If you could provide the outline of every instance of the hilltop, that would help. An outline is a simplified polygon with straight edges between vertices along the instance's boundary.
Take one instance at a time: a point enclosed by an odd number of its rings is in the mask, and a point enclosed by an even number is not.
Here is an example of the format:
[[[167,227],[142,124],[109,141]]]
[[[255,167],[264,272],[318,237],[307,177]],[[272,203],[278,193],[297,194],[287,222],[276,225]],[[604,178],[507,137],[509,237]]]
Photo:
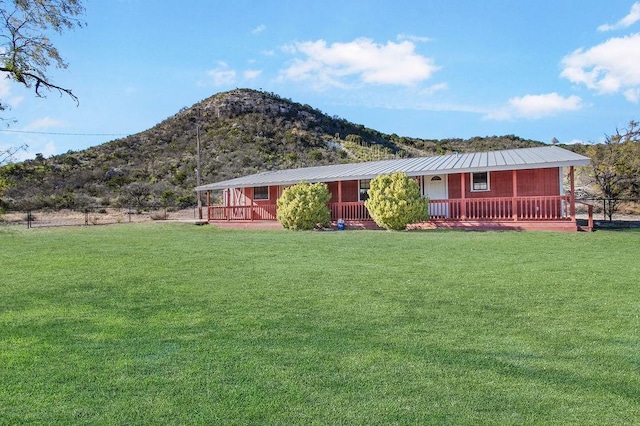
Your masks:
[[[0,174],[10,185],[2,201],[6,206],[19,208],[50,207],[80,207],[84,206],[153,203],[187,206],[195,203],[197,155],[196,142],[199,135],[202,182],[208,183],[268,170],[373,160],[397,157],[410,157],[452,153],[538,146],[543,142],[523,139],[513,135],[457,139],[429,140],[385,134],[335,116],[330,116],[315,108],[282,98],[276,94],[247,89],[237,89],[212,96],[180,111],[148,130],[84,150],[8,165],[0,169]]]

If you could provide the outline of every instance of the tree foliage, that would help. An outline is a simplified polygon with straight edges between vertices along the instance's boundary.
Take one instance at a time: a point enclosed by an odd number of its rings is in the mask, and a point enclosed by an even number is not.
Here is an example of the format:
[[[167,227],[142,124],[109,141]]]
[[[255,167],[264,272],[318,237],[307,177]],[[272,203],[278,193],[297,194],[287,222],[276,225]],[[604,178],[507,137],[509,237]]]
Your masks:
[[[2,149],[0,149],[0,166],[2,166],[14,160],[14,155],[18,152],[24,150],[26,150],[27,146],[25,145],[21,145],[23,146],[15,147],[10,147]]]
[[[80,0],[0,0],[0,71],[6,72],[7,77],[29,88],[33,88],[37,96],[43,96],[43,90],[54,90],[67,95],[77,102],[77,98],[70,89],[64,88],[53,83],[47,74],[50,67],[67,68],[66,64],[47,35],[50,30],[61,33],[65,30],[81,27],[83,23],[77,18],[85,11]],[[5,107],[0,101],[0,110]]]
[[[591,159],[592,176],[604,201],[604,214],[610,220],[622,201],[629,198],[637,198],[640,194],[640,123],[631,120],[627,128],[621,130],[617,129],[615,134],[606,136],[604,144],[591,145],[587,149],[587,154]]]
[[[302,181],[300,184],[294,185],[285,189],[280,197],[277,201],[277,218],[284,228],[295,230],[310,230],[315,228],[318,224],[327,225],[330,220],[330,214],[327,204],[331,197],[327,185],[323,183],[310,184]]]
[[[391,230],[404,230],[408,224],[424,221],[428,219],[427,209],[428,205],[428,199],[421,196],[418,183],[403,173],[396,173],[389,175],[380,175],[372,180],[368,192],[369,197],[364,203],[371,216],[378,226]]]

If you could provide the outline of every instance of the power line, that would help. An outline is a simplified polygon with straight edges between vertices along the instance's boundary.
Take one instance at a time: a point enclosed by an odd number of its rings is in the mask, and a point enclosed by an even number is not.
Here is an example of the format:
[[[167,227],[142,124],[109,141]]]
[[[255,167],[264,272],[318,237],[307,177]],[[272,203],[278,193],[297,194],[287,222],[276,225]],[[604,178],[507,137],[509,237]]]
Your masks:
[[[1,132],[16,133],[27,134],[50,135],[78,136],[124,136],[129,134],[121,133],[75,133],[53,132],[27,131],[23,130],[4,129],[0,129]]]

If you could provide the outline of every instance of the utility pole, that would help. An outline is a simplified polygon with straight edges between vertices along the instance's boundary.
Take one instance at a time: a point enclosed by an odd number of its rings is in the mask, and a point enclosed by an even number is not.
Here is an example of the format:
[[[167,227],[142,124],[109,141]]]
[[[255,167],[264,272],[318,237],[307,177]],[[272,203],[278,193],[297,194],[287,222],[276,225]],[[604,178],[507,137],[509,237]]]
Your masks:
[[[199,120],[196,126],[197,155],[197,172],[196,178],[198,188],[201,184],[201,160],[200,137],[200,125]],[[198,214],[200,221],[203,217],[202,210],[202,203],[201,194],[199,190],[197,193],[197,200]],[[198,115],[200,115],[200,111],[198,109]]]

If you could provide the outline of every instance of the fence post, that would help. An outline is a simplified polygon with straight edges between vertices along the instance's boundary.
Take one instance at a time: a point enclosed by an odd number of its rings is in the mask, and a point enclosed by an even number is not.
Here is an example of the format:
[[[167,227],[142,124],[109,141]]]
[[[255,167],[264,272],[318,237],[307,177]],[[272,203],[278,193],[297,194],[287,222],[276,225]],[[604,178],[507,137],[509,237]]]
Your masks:
[[[32,219],[32,214],[30,210],[28,211],[27,212],[27,228],[29,229],[33,226],[31,225]]]

